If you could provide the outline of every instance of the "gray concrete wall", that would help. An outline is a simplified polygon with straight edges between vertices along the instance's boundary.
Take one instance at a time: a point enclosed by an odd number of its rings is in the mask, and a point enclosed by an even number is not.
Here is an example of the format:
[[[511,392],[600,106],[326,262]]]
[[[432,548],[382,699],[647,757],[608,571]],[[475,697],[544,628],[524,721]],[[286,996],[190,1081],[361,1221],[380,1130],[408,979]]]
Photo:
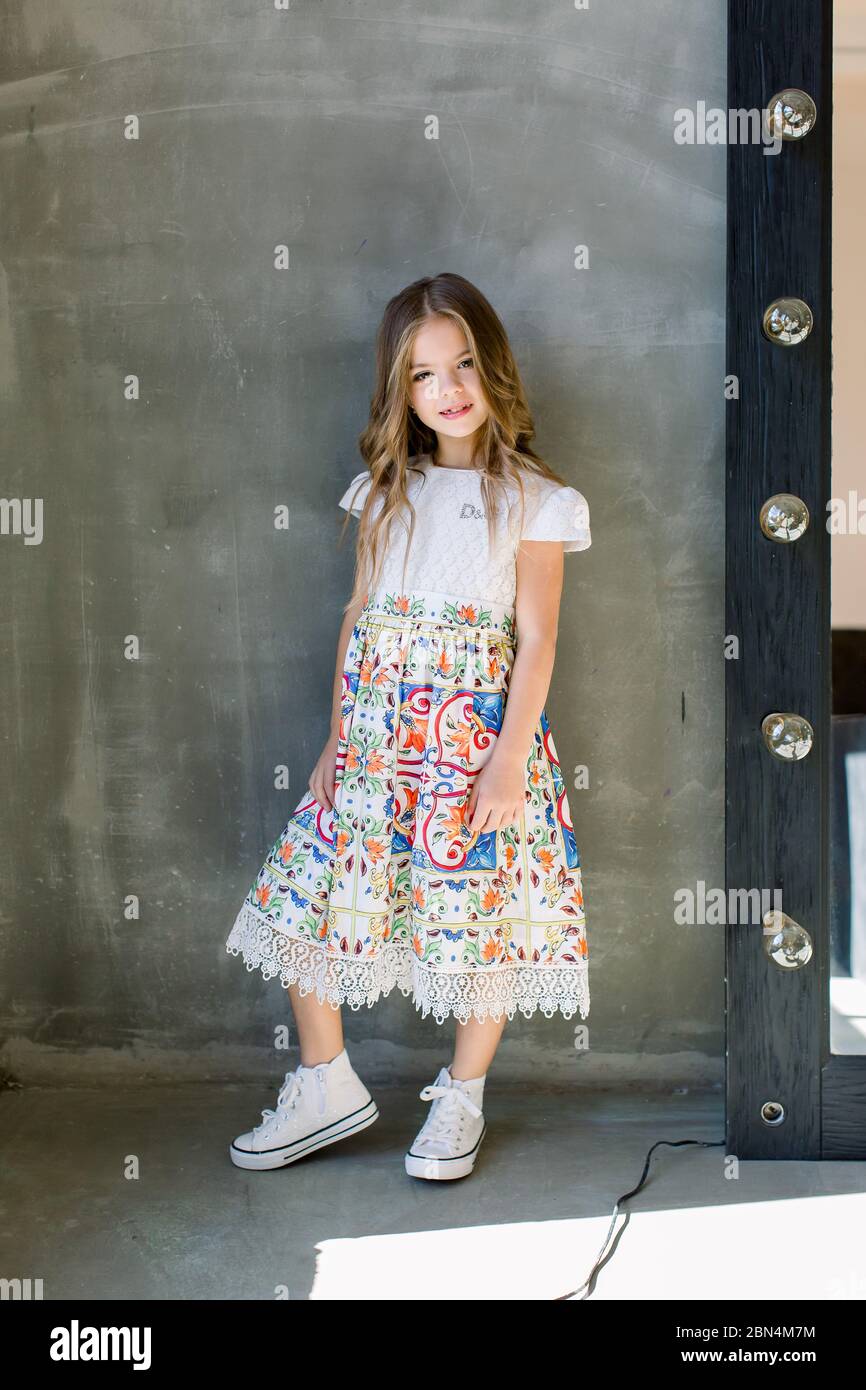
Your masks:
[[[589,765],[590,788],[570,793],[583,863],[590,957],[589,1053],[574,1050],[574,1020],[514,1019],[495,1065],[502,1075],[542,1064],[581,1083],[719,1080],[724,1055],[722,929],[674,926],[673,891],[700,880],[723,885],[723,448],[725,149],[673,143],[677,107],[725,104],[725,7],[717,0],[593,0],[587,12],[561,3],[294,0],[284,13],[265,1],[22,0],[6,23],[0,107],[0,388],[3,497],[44,499],[42,543],[2,535],[2,1068],[21,1079],[277,1075],[298,1055],[274,1051],[274,1029],[291,1017],[284,992],[225,953],[225,936],[255,871],[301,793],[327,734],[335,644],[352,568],[348,549],[337,552],[339,494],[360,465],[354,447],[370,399],[373,332],[388,296],[419,275],[453,269],[479,284],[506,322],[529,390],[542,452],[590,501],[594,547],[568,556],[557,662],[548,708],[568,784],[578,763]],[[419,1075],[449,1057],[450,1034],[398,994],[346,1019],[347,1038],[371,1074]],[[272,529],[274,506],[291,507],[289,534]],[[276,244],[290,246],[290,270],[273,269]],[[288,791],[273,789],[275,765],[291,769]],[[573,269],[574,246],[589,247],[589,270]],[[140,378],[140,400],[124,399],[127,374]],[[140,898],[140,921],[123,917],[128,894]],[[440,118],[439,141],[423,138],[428,115]],[[127,115],[140,117],[139,139],[123,138]],[[125,657],[129,634],[140,641],[140,660]]]

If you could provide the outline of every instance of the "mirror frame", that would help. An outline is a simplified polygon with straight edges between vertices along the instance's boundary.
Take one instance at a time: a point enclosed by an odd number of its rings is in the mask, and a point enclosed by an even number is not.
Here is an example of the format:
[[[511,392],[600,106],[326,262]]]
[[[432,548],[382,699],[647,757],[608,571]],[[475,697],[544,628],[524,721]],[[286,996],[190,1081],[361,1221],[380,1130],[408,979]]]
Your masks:
[[[738,657],[726,660],[726,896],[740,888],[781,889],[783,910],[805,928],[814,944],[812,958],[798,969],[781,969],[765,954],[762,925],[726,925],[726,1138],[730,1151],[746,1158],[859,1159],[866,1157],[866,1057],[830,1053],[829,809],[831,750],[830,536],[825,525],[831,489],[831,348],[832,4],[817,0],[728,0],[728,109],[766,109],[773,95],[797,87],[812,96],[818,116],[810,132],[765,155],[763,144],[727,143],[727,292],[726,373],[737,378],[739,398],[726,400],[726,633],[739,639]],[[764,744],[761,722],[772,710],[805,715],[815,731],[811,751],[799,761],[781,761]],[[801,539],[780,543],[764,536],[758,518],[767,498],[784,491],[804,499],[811,521]],[[772,300],[802,298],[813,312],[812,332],[794,347],[772,342],[763,331],[763,313]]]

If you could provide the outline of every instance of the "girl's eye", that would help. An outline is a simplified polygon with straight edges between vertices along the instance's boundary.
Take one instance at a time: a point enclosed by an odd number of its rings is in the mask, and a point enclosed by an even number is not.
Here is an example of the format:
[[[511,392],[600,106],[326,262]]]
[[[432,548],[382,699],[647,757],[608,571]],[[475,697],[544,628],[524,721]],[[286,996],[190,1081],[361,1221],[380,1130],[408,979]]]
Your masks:
[[[413,382],[420,382],[426,377],[433,375],[426,368],[413,376]],[[467,366],[471,368],[473,365],[473,361],[472,357],[468,357],[461,360],[458,364],[459,367]]]

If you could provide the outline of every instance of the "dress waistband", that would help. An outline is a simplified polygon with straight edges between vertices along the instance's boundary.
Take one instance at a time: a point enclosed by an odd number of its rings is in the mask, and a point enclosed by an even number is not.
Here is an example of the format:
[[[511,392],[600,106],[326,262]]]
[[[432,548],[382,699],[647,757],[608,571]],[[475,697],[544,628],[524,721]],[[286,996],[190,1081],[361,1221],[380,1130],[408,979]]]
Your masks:
[[[370,593],[360,615],[377,618],[397,626],[413,625],[446,627],[493,632],[512,641],[516,633],[514,605],[506,605],[474,596],[415,589],[394,593],[381,589]]]

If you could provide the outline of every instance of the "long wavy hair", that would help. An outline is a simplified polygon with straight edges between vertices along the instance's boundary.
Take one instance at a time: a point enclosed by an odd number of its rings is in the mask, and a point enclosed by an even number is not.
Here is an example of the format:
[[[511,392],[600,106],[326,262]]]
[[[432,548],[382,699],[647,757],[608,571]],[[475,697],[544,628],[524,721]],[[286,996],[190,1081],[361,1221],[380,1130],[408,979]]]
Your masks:
[[[523,478],[528,473],[567,485],[533,450],[534,426],[520,374],[501,320],[479,289],[459,274],[444,273],[415,280],[388,301],[377,333],[375,381],[368,424],[359,437],[359,451],[370,472],[370,486],[359,520],[353,590],[343,612],[375,590],[388,546],[391,527],[409,517],[408,536],[404,558],[403,578],[415,528],[415,511],[406,489],[413,458],[435,452],[438,437],[410,408],[410,368],[414,338],[425,323],[436,315],[450,317],[464,331],[490,415],[476,432],[471,464],[482,472],[481,485],[492,543],[494,511],[508,481],[519,489],[522,511],[525,501]],[[341,542],[352,514],[347,512],[341,533]]]

